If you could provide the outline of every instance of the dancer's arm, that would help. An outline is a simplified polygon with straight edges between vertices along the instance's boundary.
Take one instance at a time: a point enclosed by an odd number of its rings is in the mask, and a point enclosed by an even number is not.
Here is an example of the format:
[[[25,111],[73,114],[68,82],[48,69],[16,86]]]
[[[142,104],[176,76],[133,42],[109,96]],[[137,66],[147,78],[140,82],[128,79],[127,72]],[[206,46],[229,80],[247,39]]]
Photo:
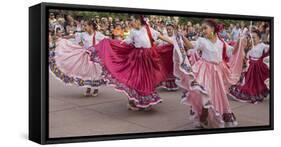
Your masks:
[[[158,39],[160,39],[167,42],[171,44],[174,44],[172,40],[167,37],[160,34],[158,35]]]
[[[187,50],[195,47],[193,45],[184,35],[181,34],[184,44],[184,46],[185,46]]]
[[[75,34],[71,34],[71,35],[64,36],[61,38],[68,39],[75,38]]]
[[[150,27],[151,35],[152,35],[152,39],[155,40],[159,39],[169,43],[172,44],[174,44],[174,42],[170,39],[168,37],[164,36],[159,32]]]

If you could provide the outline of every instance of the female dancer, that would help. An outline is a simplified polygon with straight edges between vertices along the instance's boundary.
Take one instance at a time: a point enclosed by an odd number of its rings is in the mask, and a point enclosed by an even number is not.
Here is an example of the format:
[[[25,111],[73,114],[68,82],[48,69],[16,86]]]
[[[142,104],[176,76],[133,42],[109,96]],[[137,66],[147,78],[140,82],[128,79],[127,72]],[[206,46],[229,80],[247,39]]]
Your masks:
[[[237,124],[236,118],[231,110],[227,96],[229,86],[236,83],[239,79],[242,69],[243,58],[245,43],[244,39],[240,40],[238,44],[234,48],[230,46],[218,36],[218,32],[220,31],[221,27],[214,19],[205,19],[202,24],[204,36],[204,38],[200,37],[193,43],[183,37],[184,42],[186,43],[188,48],[191,48],[202,52],[201,58],[191,66],[190,63],[185,63],[181,61],[187,56],[181,56],[184,58],[180,58],[180,52],[178,52],[178,59],[173,61],[176,63],[174,75],[179,78],[178,85],[187,90],[184,94],[182,102],[191,106],[191,112],[190,114],[195,121],[199,123],[203,127],[211,128],[236,126]]]
[[[93,61],[91,61],[92,52],[90,51],[94,48],[92,46],[96,44],[100,41],[105,38],[104,35],[96,31],[97,26],[94,22],[90,21],[85,21],[84,26],[85,32],[80,35],[76,35],[76,42],[80,37],[79,45],[75,44],[74,42],[67,39],[60,38],[56,43],[56,47],[54,51],[50,51],[50,69],[56,76],[58,78],[67,84],[75,84],[75,85],[87,87],[87,89],[84,95],[87,96],[97,96],[98,92],[98,87],[103,83],[101,66]],[[95,88],[91,95],[91,87]]]
[[[116,89],[124,91],[128,96],[129,103],[127,107],[131,110],[149,110],[151,106],[157,104],[162,101],[155,90],[155,89],[160,82],[166,79],[169,73],[169,69],[166,63],[169,62],[172,66],[172,54],[173,48],[172,41],[162,35],[150,27],[143,16],[135,16],[132,20],[132,26],[133,28],[130,32],[129,36],[123,41],[105,39],[95,46],[95,50],[93,50],[94,53],[100,61],[99,63],[102,65],[105,77],[109,82],[109,84],[114,84]],[[169,42],[170,44],[162,46],[155,47],[153,41],[159,39]],[[162,56],[171,57],[168,59],[162,60]]]
[[[261,102],[266,98],[269,93],[269,90],[266,85],[265,82],[269,77],[269,70],[268,66],[264,63],[264,58],[268,56],[269,54],[269,46],[261,42],[261,35],[259,31],[255,29],[252,33],[253,46],[247,54],[246,58],[248,59],[248,67],[243,75],[244,75],[243,80],[239,83],[237,85],[231,86],[230,91],[231,96],[236,100],[242,102],[247,102],[254,103]]]
[[[176,84],[176,82],[175,84],[176,79],[173,74],[173,64],[169,65],[171,66],[169,71],[171,71],[169,76],[168,77],[165,81],[161,82],[160,87],[161,87],[167,90],[168,91],[174,91],[179,89],[179,88]],[[181,43],[182,46],[178,45],[174,31],[175,29],[173,24],[169,23],[167,24],[165,29],[167,30],[167,37],[174,42],[174,51],[175,49],[175,48],[179,48],[183,49],[183,46]],[[158,44],[159,46],[164,45],[169,43],[161,40],[160,40]],[[172,59],[173,58],[169,57],[162,56],[163,59],[162,60],[164,61],[168,59]],[[183,41],[181,40],[180,40],[181,42]]]

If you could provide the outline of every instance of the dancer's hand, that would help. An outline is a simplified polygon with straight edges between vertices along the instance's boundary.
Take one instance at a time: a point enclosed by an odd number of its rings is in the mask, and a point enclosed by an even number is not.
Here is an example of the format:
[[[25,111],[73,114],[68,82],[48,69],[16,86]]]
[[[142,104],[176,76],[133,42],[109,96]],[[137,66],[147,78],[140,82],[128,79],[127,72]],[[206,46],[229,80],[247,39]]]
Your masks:
[[[123,40],[119,43],[122,44],[126,43],[125,42],[125,40]]]
[[[252,48],[252,39],[249,37],[247,37],[247,48]]]
[[[183,38],[184,36],[184,32],[182,31],[180,31],[176,33],[180,34],[178,35]]]
[[[184,37],[187,35],[187,32],[183,30],[179,30],[177,33],[183,38]]]
[[[80,46],[84,46],[83,42],[81,40],[79,43]]]

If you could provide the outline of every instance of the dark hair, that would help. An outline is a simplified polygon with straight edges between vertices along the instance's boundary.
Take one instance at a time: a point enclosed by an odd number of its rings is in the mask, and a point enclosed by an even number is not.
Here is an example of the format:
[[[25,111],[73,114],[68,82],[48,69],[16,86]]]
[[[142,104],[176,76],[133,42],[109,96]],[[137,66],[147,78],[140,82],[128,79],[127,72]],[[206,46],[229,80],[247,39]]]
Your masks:
[[[97,30],[98,27],[95,21],[93,20],[87,20],[86,23],[87,25],[92,26],[94,30]]]
[[[251,31],[252,33],[256,33],[259,38],[261,38],[261,34],[259,30],[257,29]]]
[[[270,26],[266,23],[262,25],[263,30],[266,30],[267,26],[268,27]]]
[[[55,32],[56,31],[57,32],[61,31],[61,28],[56,28]]]
[[[209,26],[213,28],[214,28],[214,33],[219,33],[223,28],[223,24],[219,24],[215,19],[204,19],[202,23],[205,23]]]
[[[67,18],[68,16],[73,17],[69,14],[64,14],[63,16],[66,21],[67,21]]]
[[[140,20],[141,24],[142,25],[146,25],[146,21],[144,19],[145,16],[144,15],[136,14],[137,15],[132,15],[134,19],[139,20]]]

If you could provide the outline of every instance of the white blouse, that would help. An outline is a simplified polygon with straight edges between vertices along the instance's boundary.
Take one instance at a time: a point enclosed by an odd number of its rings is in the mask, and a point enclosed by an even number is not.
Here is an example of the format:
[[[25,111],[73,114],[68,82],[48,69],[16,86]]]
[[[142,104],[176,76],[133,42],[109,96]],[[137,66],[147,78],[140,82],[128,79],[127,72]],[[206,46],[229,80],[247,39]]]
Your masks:
[[[260,43],[258,44],[251,49],[247,54],[247,58],[251,57],[256,58],[260,58],[263,54],[263,53],[268,51],[269,49],[269,45],[267,45],[263,43]]]
[[[214,62],[218,63],[222,61],[223,43],[220,39],[217,38],[216,42],[214,43],[209,40],[205,38],[199,37],[196,41],[192,42],[193,45],[195,50],[201,50],[202,52],[202,58],[208,61]],[[226,43],[227,56],[230,57],[231,57],[233,51],[233,47],[229,45]]]
[[[132,44],[137,48],[151,48],[150,40],[149,39],[146,28],[145,26],[142,26],[139,30],[135,29],[131,29],[131,30],[128,36],[125,40],[126,43],[128,44]],[[157,40],[158,37],[160,33],[155,30],[151,28],[150,29],[153,40]]]
[[[94,44],[92,44],[93,42],[93,38],[94,34],[93,32],[90,36],[87,32],[82,32],[84,33],[77,33],[77,36],[75,33],[75,39],[77,43],[81,42],[82,41],[84,45],[85,48],[88,48]],[[106,37],[100,32],[96,31],[95,42],[97,44]]]

